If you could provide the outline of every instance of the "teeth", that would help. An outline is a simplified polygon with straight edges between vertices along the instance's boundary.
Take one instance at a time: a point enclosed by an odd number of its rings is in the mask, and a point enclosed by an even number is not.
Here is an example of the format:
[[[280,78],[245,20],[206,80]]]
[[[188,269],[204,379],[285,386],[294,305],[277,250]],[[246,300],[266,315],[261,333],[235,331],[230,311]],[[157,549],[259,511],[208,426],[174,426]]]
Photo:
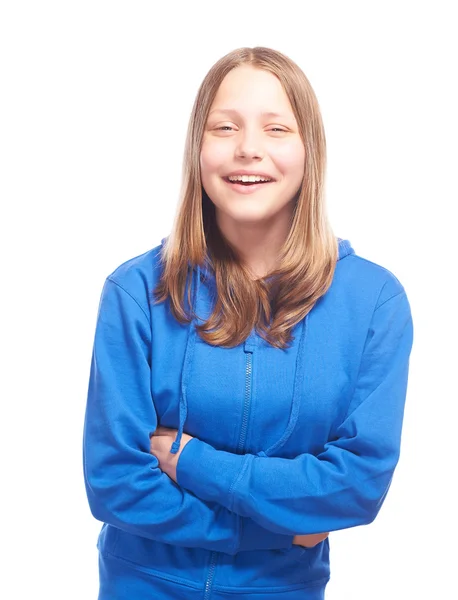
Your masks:
[[[264,182],[271,181],[271,179],[269,178],[253,175],[240,175],[236,176],[232,176],[228,177],[229,180],[233,182],[241,181],[242,182],[260,182],[260,181]]]

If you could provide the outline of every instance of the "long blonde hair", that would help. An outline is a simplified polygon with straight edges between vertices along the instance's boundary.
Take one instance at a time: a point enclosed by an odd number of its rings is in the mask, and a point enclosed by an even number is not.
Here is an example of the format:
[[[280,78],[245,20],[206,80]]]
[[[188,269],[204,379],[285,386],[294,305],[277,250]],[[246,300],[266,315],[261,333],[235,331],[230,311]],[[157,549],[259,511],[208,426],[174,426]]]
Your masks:
[[[209,344],[233,347],[243,342],[254,327],[262,338],[274,347],[287,348],[292,340],[291,331],[294,325],[301,321],[331,285],[337,260],[338,244],[327,217],[325,203],[326,140],[317,98],[305,74],[291,59],[279,52],[265,47],[236,49],[218,60],[206,75],[198,91],[190,117],[185,146],[180,202],[171,232],[164,246],[162,255],[163,269],[161,278],[154,292],[156,303],[170,299],[171,314],[181,323],[189,322],[193,316],[183,307],[186,285],[192,274],[192,267],[203,264],[207,256],[214,272],[217,294],[213,311],[207,321],[197,327],[199,335]],[[291,104],[305,149],[304,177],[297,198],[290,230],[279,255],[278,268],[264,278],[253,280],[217,226],[214,206],[202,187],[200,169],[200,153],[208,114],[221,82],[230,71],[241,65],[247,65],[270,72],[279,79]]]

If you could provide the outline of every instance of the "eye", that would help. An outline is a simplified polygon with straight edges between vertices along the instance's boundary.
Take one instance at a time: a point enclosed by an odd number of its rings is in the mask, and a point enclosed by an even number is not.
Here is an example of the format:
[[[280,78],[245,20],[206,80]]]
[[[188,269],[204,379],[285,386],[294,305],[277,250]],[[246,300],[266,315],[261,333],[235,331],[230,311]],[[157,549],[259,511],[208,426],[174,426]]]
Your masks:
[[[221,131],[228,132],[235,131],[235,128],[231,126],[227,125],[223,125],[223,126],[214,127],[215,131]],[[273,127],[268,130],[269,131],[276,133],[287,133],[287,130],[277,127]]]

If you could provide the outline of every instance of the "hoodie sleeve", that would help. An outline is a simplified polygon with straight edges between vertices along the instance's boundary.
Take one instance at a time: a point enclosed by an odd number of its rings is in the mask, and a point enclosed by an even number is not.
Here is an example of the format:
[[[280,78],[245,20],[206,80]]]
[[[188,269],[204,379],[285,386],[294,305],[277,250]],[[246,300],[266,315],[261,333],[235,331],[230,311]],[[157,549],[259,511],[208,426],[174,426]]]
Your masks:
[[[177,482],[204,500],[217,502],[242,516],[250,517],[264,527],[279,533],[309,534],[332,531],[370,523],[375,519],[387,494],[400,453],[401,433],[408,379],[409,357],[413,340],[413,325],[409,303],[404,290],[382,303],[375,309],[368,332],[356,386],[344,420],[340,425],[334,438],[326,443],[322,452],[317,455],[304,453],[292,459],[248,454],[240,455],[218,450],[196,438],[190,441],[181,453],[177,466]]]
[[[83,456],[85,484],[90,509],[96,519],[113,525],[127,532],[178,546],[197,547],[233,554],[243,550],[291,548],[293,536],[275,533],[265,529],[250,518],[242,518],[214,501],[204,501],[178,485],[160,470],[157,458],[150,453],[150,433],[155,431],[158,423],[151,391],[151,328],[149,318],[138,302],[128,292],[112,279],[108,278],[103,288],[99,306],[91,364],[83,437]],[[240,540],[240,532],[243,525],[244,537]]]

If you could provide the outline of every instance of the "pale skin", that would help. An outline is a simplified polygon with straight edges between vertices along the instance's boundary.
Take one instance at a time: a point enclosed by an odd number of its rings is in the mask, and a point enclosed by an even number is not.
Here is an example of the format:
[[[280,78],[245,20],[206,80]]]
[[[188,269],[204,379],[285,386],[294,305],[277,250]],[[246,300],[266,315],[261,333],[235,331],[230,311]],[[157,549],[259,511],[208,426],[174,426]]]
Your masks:
[[[279,80],[271,73],[245,65],[229,72],[221,84],[210,109],[203,138],[200,159],[202,184],[215,208],[218,226],[254,278],[263,277],[275,268],[279,251],[289,231],[295,200],[304,176],[305,150],[290,102]],[[179,450],[175,455],[169,452],[177,434],[177,430],[159,427],[151,438],[151,452],[158,460],[160,469],[176,482],[176,469],[181,452],[193,437],[183,432]],[[244,195],[225,178],[239,170],[269,176],[273,181],[259,186],[259,191]],[[326,533],[294,536],[293,544],[309,547],[315,546],[330,534]]]
[[[257,277],[261,277],[275,268],[279,251],[289,231],[297,193],[301,186],[304,174],[305,150],[291,105],[279,80],[271,73],[248,66],[242,66],[228,73],[221,84],[210,109],[203,138],[200,159],[202,185],[215,206],[217,223],[224,236],[236,250],[241,260]],[[243,194],[225,180],[226,175],[241,170],[254,174],[263,173],[275,181],[259,186],[260,190],[250,194]]]

